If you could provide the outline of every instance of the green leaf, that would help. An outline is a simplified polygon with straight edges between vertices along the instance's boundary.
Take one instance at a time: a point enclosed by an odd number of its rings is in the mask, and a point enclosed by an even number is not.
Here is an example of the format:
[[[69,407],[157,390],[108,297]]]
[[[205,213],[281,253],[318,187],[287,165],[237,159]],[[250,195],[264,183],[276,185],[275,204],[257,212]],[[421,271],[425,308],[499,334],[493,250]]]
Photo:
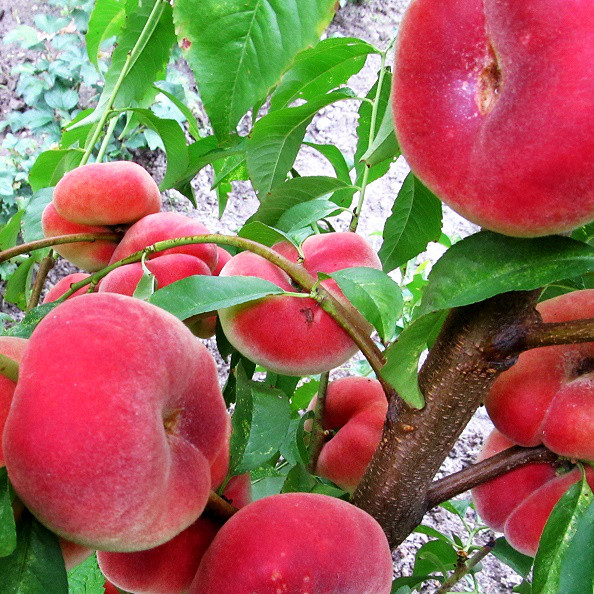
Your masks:
[[[350,183],[332,177],[318,176],[304,176],[290,179],[273,189],[262,201],[257,211],[248,219],[247,223],[258,221],[270,226],[275,226],[286,211],[297,205],[321,198],[329,195],[352,196],[357,189]],[[336,206],[346,206],[341,202],[337,202]]]
[[[230,474],[239,474],[256,468],[271,458],[280,448],[284,440],[289,427],[290,415],[289,401],[285,394],[279,390],[267,387],[259,382],[249,381],[240,365],[237,370],[237,401],[235,411],[232,418],[232,425]]]
[[[34,193],[26,207],[24,216],[22,222],[22,226],[23,238],[26,243],[44,238],[41,222],[43,211],[52,200],[53,192],[53,187],[49,187],[38,190]]]
[[[10,491],[10,486],[5,466],[0,469],[0,557],[5,557],[13,553],[17,544],[17,538],[15,521],[12,506],[12,502],[13,498]]]
[[[0,250],[5,250],[15,246],[20,230],[21,220],[26,211],[22,210],[18,210],[1,229],[0,234]]]
[[[64,111],[71,111],[78,103],[78,93],[72,89],[65,89],[62,87],[56,87],[44,93],[44,98],[47,104],[53,109]]]
[[[93,554],[83,562],[70,570],[68,573],[68,594],[104,594],[105,577],[98,566],[96,555]]]
[[[300,492],[312,492],[318,483],[314,476],[309,473],[303,464],[297,463],[289,472],[281,489],[281,493]]]
[[[198,275],[182,279],[158,290],[150,297],[149,302],[166,310],[182,320],[197,314],[208,312],[236,305],[268,296],[282,294],[284,291],[274,284],[266,280],[254,277],[225,277]]]
[[[259,195],[259,199],[263,200],[273,188],[283,183],[294,162],[304,137],[306,129],[316,113],[323,107],[340,100],[352,98],[353,94],[349,89],[335,91],[317,98],[298,107],[293,107],[271,112],[256,122],[247,144],[247,165],[254,188]]]
[[[524,578],[528,577],[531,571],[534,559],[533,558],[522,554],[512,547],[509,544],[504,537],[501,537],[496,540],[496,544],[492,551],[493,555],[510,567],[517,573]]]
[[[6,44],[16,43],[25,49],[32,49],[43,43],[39,32],[33,27],[26,25],[19,25],[5,34],[2,41]]]
[[[396,323],[402,314],[403,300],[400,286],[384,273],[378,270],[366,267],[354,267],[337,271],[331,275],[347,298],[355,307],[376,329],[382,340],[389,340],[395,335]]]
[[[292,206],[282,214],[277,223],[278,228],[288,233],[294,232],[307,227],[323,218],[330,216],[335,216],[342,211],[338,209],[336,204],[327,199],[319,198]]]
[[[50,150],[42,152],[37,158],[29,173],[29,183],[34,191],[51,186],[55,186],[65,173],[75,168],[79,165],[84,153],[82,149],[63,149],[59,150]]]
[[[40,254],[36,253],[25,260],[21,263],[10,277],[7,283],[4,298],[7,301],[14,304],[22,310],[26,310],[30,294],[34,264],[39,261]]]
[[[52,302],[39,306],[28,312],[21,322],[5,331],[3,335],[10,336],[14,336],[24,338],[29,338],[36,327],[43,318],[56,307],[58,306],[60,302]]]
[[[450,571],[454,569],[458,558],[456,551],[451,544],[441,540],[433,540],[426,543],[417,551],[415,563],[413,570],[413,576],[426,576],[433,573],[438,572],[445,576]]]
[[[160,185],[160,190],[170,189],[183,178],[188,167],[189,161],[188,149],[184,133],[179,123],[172,119],[164,119],[157,116],[149,109],[134,108],[127,111],[134,113],[138,121],[157,133],[162,140],[167,158],[167,169],[163,180]]]
[[[49,531],[29,514],[25,513],[19,523],[17,531],[17,546],[14,552],[9,556],[0,558],[0,575],[2,579],[2,594],[67,594],[68,590],[67,576],[62,555],[57,536]]]
[[[336,0],[206,0],[176,0],[174,8],[176,29],[185,57],[195,74],[202,100],[216,135],[223,138],[234,130],[241,117],[255,104],[264,99],[299,51],[316,42],[332,18]]]
[[[141,262],[143,273],[133,293],[133,297],[146,301],[154,294],[157,289],[157,281],[155,275],[146,267],[144,255]]]
[[[277,243],[284,241],[288,241],[297,247],[296,243],[293,241],[289,235],[274,228],[268,226],[260,222],[247,223],[239,232],[237,236],[252,240],[267,246],[272,246]]]
[[[361,161],[363,161],[370,167],[386,161],[388,159],[392,160],[396,158],[400,155],[400,149],[396,138],[393,117],[392,109],[386,108],[379,127],[373,141],[367,150],[361,157]]]
[[[85,38],[87,53],[90,61],[98,69],[98,56],[100,47],[103,41],[113,36],[118,35],[124,26],[126,15],[126,8],[127,0],[97,0],[95,4],[89,20],[88,29]]]
[[[386,363],[381,372],[382,377],[392,385],[403,399],[412,407],[419,408],[424,407],[424,397],[418,385],[417,376],[419,359],[423,351],[427,349],[431,340],[442,326],[446,316],[446,312],[437,312],[418,319],[401,333],[397,341],[386,350]]]
[[[314,149],[324,156],[332,166],[338,179],[349,185],[352,183],[350,178],[349,167],[343,154],[339,148],[331,144],[318,144],[310,142],[302,143]]]
[[[378,254],[382,263],[384,271],[388,272],[404,264],[422,252],[430,241],[437,241],[441,235],[442,212],[441,202],[411,173],[406,178],[399,192],[391,213],[385,223],[383,234],[383,243]]]
[[[348,82],[351,76],[358,73],[362,68],[369,54],[378,54],[379,50],[361,39],[342,37],[344,38],[331,38],[320,41],[315,47],[306,49],[298,54],[289,70],[284,74],[280,83],[271,98],[271,109],[275,110],[286,106],[298,99],[309,101],[317,96],[322,95]]]
[[[579,522],[593,502],[592,492],[586,480],[582,480],[571,486],[556,504],[548,519],[539,543],[539,547],[534,561],[533,590],[534,594],[546,594],[550,592],[567,592],[560,589],[561,571]],[[588,551],[578,550],[577,559],[573,559],[568,568],[577,571],[575,575],[584,578],[579,564],[585,563],[580,559],[587,551],[592,558],[592,548]],[[588,592],[592,586],[592,573],[586,576],[585,587],[575,592]],[[570,576],[564,575],[564,582]]]
[[[291,407],[293,411],[297,411],[306,409],[315,395],[316,395],[319,389],[320,382],[316,378],[307,380],[295,390],[291,398]]]
[[[492,232],[484,231],[463,239],[448,250],[434,266],[429,276],[428,283],[420,308],[419,315],[478,302],[504,292],[533,290],[550,283],[570,277],[581,275],[594,270],[594,247],[566,237],[553,236],[530,239],[506,237]]]
[[[309,453],[305,444],[305,434],[304,425],[307,420],[313,418],[313,410],[300,417],[292,418],[290,421],[286,436],[280,447],[280,453],[287,462],[291,465],[299,464],[307,465],[309,458]]]
[[[192,111],[177,97],[172,93],[160,87],[156,83],[155,89],[169,99],[180,111],[184,116],[188,124],[188,130],[192,137],[196,140],[200,139],[201,137],[197,120]]]

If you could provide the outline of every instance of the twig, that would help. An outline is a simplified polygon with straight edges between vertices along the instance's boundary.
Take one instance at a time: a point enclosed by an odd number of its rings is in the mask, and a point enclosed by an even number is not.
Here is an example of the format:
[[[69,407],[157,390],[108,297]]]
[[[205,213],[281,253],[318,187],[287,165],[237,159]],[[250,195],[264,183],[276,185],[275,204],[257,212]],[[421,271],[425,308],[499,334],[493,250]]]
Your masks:
[[[327,390],[329,381],[329,372],[321,374],[319,389],[318,391],[310,439],[310,459],[308,465],[308,469],[311,473],[315,473],[317,462],[325,441],[325,435],[323,427],[323,420],[325,408]]]

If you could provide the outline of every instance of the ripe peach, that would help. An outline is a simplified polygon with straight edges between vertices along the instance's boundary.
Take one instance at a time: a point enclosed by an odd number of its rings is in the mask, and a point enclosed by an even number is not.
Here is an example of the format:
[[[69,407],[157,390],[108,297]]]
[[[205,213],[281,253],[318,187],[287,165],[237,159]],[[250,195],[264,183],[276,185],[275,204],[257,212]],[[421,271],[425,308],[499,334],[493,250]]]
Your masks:
[[[228,251],[224,249],[217,245],[217,255],[218,253],[217,265],[212,272],[212,276],[218,276],[226,263],[230,260],[232,256]]]
[[[360,594],[364,592],[376,594],[390,593],[392,578],[392,559],[387,540],[379,524],[365,512],[344,501],[319,494],[303,493],[289,493],[264,498],[246,506],[225,523],[206,552],[190,589],[190,594],[251,594],[255,592],[289,592],[293,594]]]
[[[219,316],[225,334],[233,346],[248,358],[273,372],[288,375],[307,375],[321,373],[345,363],[356,351],[357,347],[343,329],[313,299],[287,296],[273,296],[221,310]],[[305,255],[303,266],[314,275],[318,272],[330,273],[349,267],[364,266],[381,269],[380,260],[364,239],[353,233],[330,233],[309,237],[303,244],[302,249]],[[281,269],[263,258],[250,252],[243,252],[233,257],[224,267],[219,276],[256,276],[270,281],[287,291],[296,291],[289,278]],[[274,249],[296,263],[299,257],[297,250],[290,243],[275,244]],[[321,284],[343,303],[346,299],[333,280],[325,280]]]
[[[72,273],[59,280],[48,292],[43,299],[43,303],[47,303],[56,301],[63,296],[66,292],[70,290],[71,285],[86,279],[91,275],[84,273]],[[86,285],[71,295],[70,297],[78,296],[87,293],[89,289],[89,285]]]
[[[387,411],[387,400],[379,380],[360,377],[345,377],[331,382],[328,387],[322,426],[325,430],[336,431],[335,435],[325,443],[320,453],[315,473],[328,479],[347,491],[354,491],[379,444]],[[310,407],[315,408],[315,398]]]
[[[105,552],[99,551],[97,555],[99,565],[104,575],[119,588],[134,594],[182,594],[187,592],[196,573],[201,559],[220,528],[220,523],[204,514],[189,527],[171,540],[155,548],[131,553]],[[249,473],[231,478],[224,491],[224,496],[240,509],[251,501],[250,493],[251,485]]]
[[[129,228],[111,258],[111,263],[118,261],[157,242],[165,240],[197,235],[209,234],[210,232],[206,227],[197,221],[180,213],[170,212],[161,212],[156,214],[152,214],[142,218]],[[153,255],[154,258],[169,254],[187,254],[199,258],[213,271],[217,264],[217,246],[213,244],[192,244],[168,249]]]
[[[31,336],[22,364],[18,384],[4,432],[3,444],[9,477],[19,497],[39,520],[58,535],[82,545],[110,550],[131,551],[154,547],[172,538],[195,521],[205,506],[211,486],[210,464],[215,460],[227,436],[228,419],[213,358],[178,319],[151,304],[122,295],[104,293],[84,295],[62,303],[42,320]]]
[[[117,241],[109,240],[98,240],[93,242],[80,242],[53,246],[54,250],[76,266],[92,272],[99,270],[107,266],[117,245]],[[103,226],[94,226],[74,223],[59,215],[52,202],[45,207],[42,216],[42,227],[45,238],[49,238],[57,236],[84,233],[111,233],[110,228]]]
[[[2,435],[12,402],[14,393],[17,384],[5,376],[0,375],[0,436]],[[20,363],[28,341],[26,339],[6,336],[0,336],[0,353],[16,362]],[[0,442],[0,467],[5,466],[2,444]]]
[[[486,398],[485,402],[488,412],[496,427],[514,442],[524,446],[533,446],[543,443],[559,455],[586,460],[594,461],[594,407],[592,403],[594,399],[594,342],[573,345],[544,347],[527,351],[521,354],[517,363],[498,378]],[[539,304],[537,308],[541,314],[544,322],[560,322],[590,317],[594,317],[594,290],[582,290],[562,295]]]
[[[402,153],[420,179],[459,214],[488,229],[513,236],[538,236],[570,230],[594,219],[594,104],[594,78],[591,71],[594,58],[594,4],[589,0],[533,0],[525,3],[512,0],[414,0],[401,23],[396,52],[392,94],[395,126]]]
[[[83,225],[97,225],[114,226],[132,223],[149,214],[159,212],[161,204],[161,196],[157,185],[148,172],[138,164],[128,161],[114,161],[114,162],[86,164],[66,173],[55,187],[53,194],[53,204],[60,215],[71,222]]]

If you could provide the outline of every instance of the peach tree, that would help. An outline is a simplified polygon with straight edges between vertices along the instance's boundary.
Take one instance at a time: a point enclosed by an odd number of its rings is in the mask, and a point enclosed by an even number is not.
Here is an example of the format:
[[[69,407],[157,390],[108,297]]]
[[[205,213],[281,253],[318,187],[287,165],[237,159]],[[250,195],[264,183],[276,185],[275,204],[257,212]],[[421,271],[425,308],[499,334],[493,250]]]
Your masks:
[[[520,592],[590,592],[594,580],[592,478],[594,322],[594,207],[592,43],[594,10],[588,1],[414,0],[403,20],[392,69],[390,51],[356,38],[321,37],[338,6],[334,0],[96,0],[85,36],[89,61],[111,51],[97,105],[76,115],[63,129],[58,146],[39,154],[27,178],[34,193],[0,231],[0,261],[15,264],[3,297],[26,314],[7,324],[0,339],[0,428],[6,426],[0,451],[0,574],[4,592],[99,592],[116,587],[129,592],[298,592],[412,592],[431,582],[443,593],[460,583],[475,588],[481,560],[491,552],[521,575]],[[208,167],[222,217],[235,182],[250,182],[259,206],[233,235],[209,232],[209,222],[160,211],[159,191],[178,192],[196,207],[203,199],[191,182]],[[385,175],[401,153],[413,167],[386,215],[378,254],[356,230],[366,211],[367,186]],[[123,142],[141,128],[153,131],[167,159],[159,188],[146,172],[131,163],[102,162],[117,125]],[[497,427],[476,464],[438,480],[436,474],[476,410],[485,402]],[[347,102],[358,104],[355,153],[309,140],[308,128],[322,109]],[[484,525],[453,536],[420,522],[438,504],[464,521],[471,502],[454,498],[471,490],[483,520],[509,538],[475,542]],[[179,52],[192,70],[208,122],[204,124],[178,97],[159,86],[169,63]],[[415,531],[431,537],[418,551],[412,575],[391,577],[390,553]],[[484,229],[455,243],[442,233],[442,200]],[[213,364],[191,332],[202,339],[216,335],[216,349],[229,368],[221,394],[212,379]],[[64,278],[39,302],[58,254],[87,271]],[[304,146],[320,154],[335,175],[308,175],[295,164]],[[376,81],[362,98],[348,84],[368,63],[379,64]],[[426,277],[415,266],[431,241],[448,247]],[[360,376],[330,380],[330,373],[358,352]],[[196,373],[206,376],[212,406],[190,396]],[[158,443],[187,453],[166,472]],[[152,107],[164,95],[183,117],[167,118]],[[184,395],[167,400],[159,390],[169,382]],[[131,396],[135,385],[152,407]],[[270,557],[284,559],[270,570]],[[117,472],[104,461],[117,460]]]

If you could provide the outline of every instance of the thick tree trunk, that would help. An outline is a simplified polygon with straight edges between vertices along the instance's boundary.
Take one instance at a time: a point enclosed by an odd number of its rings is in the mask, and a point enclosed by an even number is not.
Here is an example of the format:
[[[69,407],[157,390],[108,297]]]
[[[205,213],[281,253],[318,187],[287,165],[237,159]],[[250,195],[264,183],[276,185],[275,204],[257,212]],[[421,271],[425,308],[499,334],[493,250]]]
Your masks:
[[[529,326],[541,320],[534,308],[540,291],[502,294],[480,303],[452,310],[445,323],[419,374],[419,383],[426,400],[426,406],[421,410],[412,409],[396,397],[391,401],[380,444],[353,498],[353,502],[376,518],[386,533],[391,546],[397,547],[421,520],[428,507],[427,495],[432,479],[499,373],[513,364],[517,355],[517,347]]]

